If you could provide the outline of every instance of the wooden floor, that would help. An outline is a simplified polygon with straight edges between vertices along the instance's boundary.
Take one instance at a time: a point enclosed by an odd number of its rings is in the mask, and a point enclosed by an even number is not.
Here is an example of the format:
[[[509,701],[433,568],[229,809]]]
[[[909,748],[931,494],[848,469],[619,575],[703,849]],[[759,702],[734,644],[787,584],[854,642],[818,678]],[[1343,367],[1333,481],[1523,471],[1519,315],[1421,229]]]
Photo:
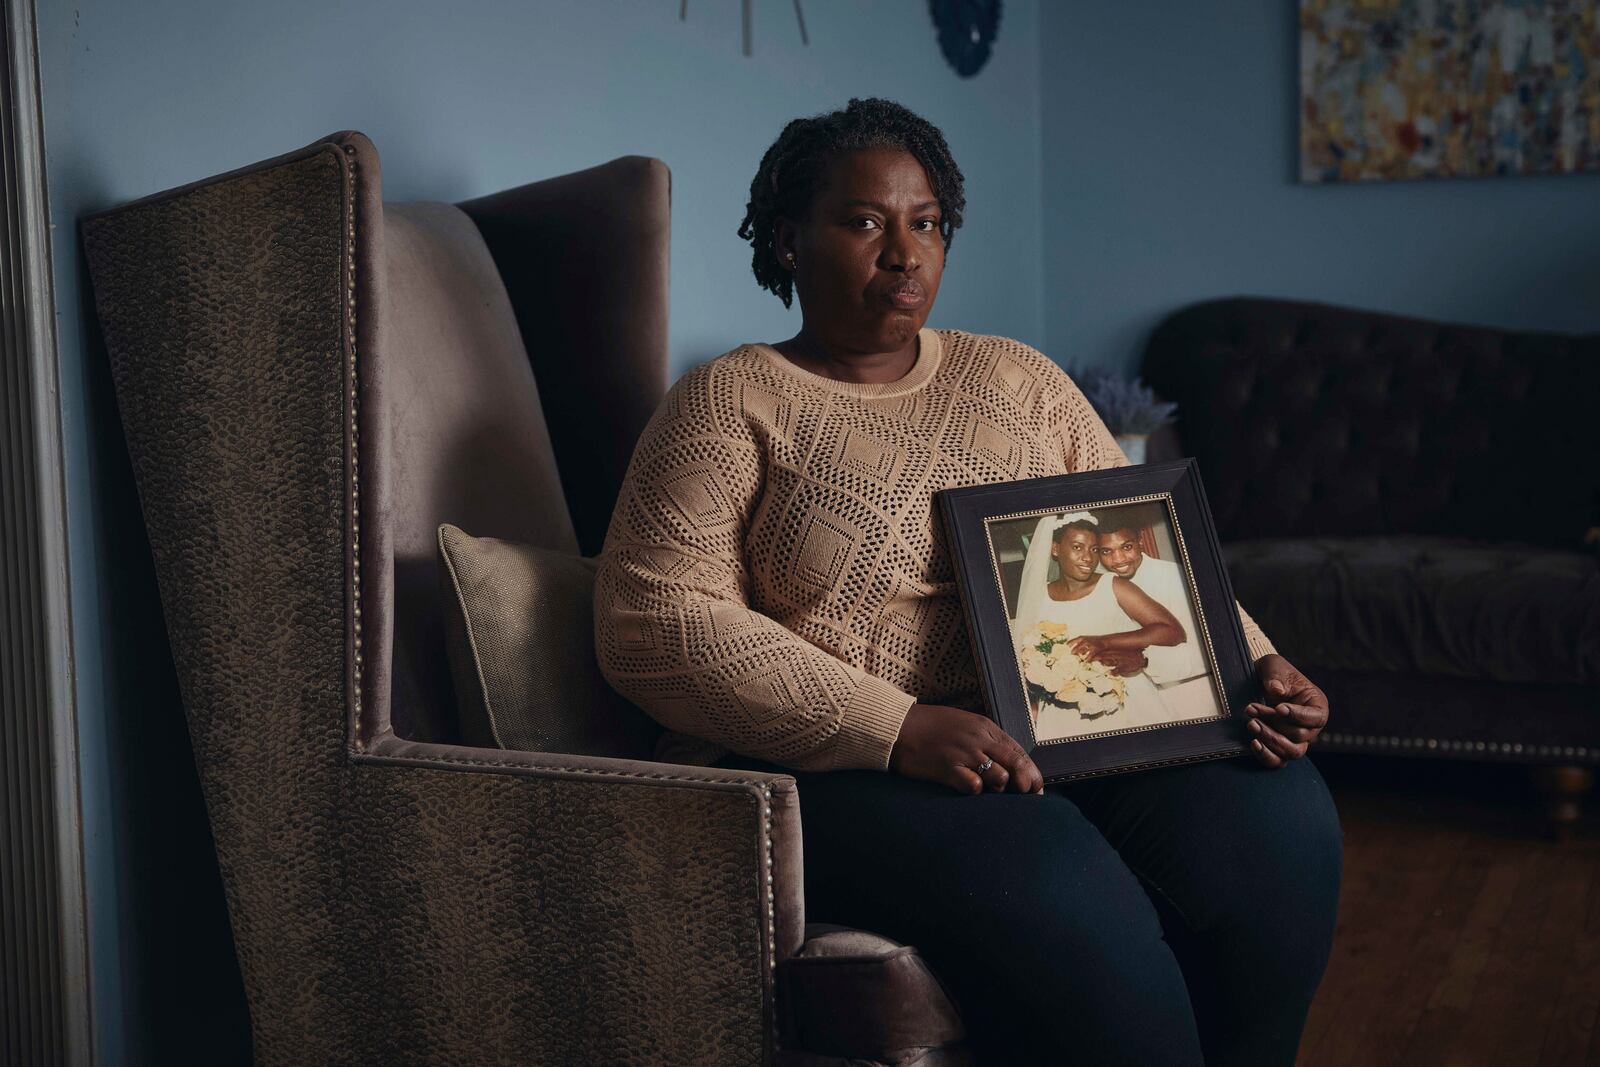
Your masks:
[[[1339,925],[1330,966],[1308,1020],[1299,1067],[1348,1067],[1600,1064],[1600,809],[1594,797],[1574,835],[1560,844],[1544,836],[1539,802],[1518,768],[1325,756],[1318,760],[1338,802],[1346,836],[1346,863]]]

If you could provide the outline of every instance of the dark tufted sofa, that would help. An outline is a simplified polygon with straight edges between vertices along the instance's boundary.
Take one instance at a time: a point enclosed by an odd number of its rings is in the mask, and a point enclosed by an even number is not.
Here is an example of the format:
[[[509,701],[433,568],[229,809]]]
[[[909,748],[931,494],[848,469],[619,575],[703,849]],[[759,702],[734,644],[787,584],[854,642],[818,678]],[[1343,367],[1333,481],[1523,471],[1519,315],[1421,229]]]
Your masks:
[[[1178,448],[1199,461],[1237,594],[1284,653],[1329,693],[1335,716],[1321,743],[1328,750],[1515,761],[1561,769],[1541,777],[1568,794],[1587,788],[1600,755],[1600,558],[1583,544],[1600,492],[1600,336],[1517,333],[1288,301],[1238,298],[1198,304],[1166,318],[1149,341],[1141,372],[1158,393],[1179,403]],[[1576,814],[1564,800],[1558,818]]]

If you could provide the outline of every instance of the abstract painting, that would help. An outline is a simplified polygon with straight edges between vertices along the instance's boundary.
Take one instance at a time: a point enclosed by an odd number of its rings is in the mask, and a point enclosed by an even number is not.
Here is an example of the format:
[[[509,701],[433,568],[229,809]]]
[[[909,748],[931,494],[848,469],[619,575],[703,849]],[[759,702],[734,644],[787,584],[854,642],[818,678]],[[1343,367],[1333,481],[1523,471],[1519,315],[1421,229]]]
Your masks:
[[[1600,4],[1594,0],[1300,0],[1300,179],[1310,183],[1600,171]]]

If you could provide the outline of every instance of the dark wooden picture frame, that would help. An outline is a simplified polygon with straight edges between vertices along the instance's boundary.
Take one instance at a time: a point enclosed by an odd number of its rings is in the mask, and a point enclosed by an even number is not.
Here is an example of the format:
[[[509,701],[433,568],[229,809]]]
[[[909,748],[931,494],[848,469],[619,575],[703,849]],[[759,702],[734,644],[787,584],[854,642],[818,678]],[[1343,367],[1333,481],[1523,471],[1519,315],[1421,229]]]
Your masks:
[[[1185,460],[946,490],[937,497],[989,715],[1025,748],[1049,782],[1061,781],[1244,754],[1249,740],[1241,709],[1262,697],[1198,471],[1193,460]],[[1109,508],[1135,504],[1164,505],[1200,633],[1196,635],[1209,666],[1220,717],[1128,729],[1111,729],[1082,736],[1037,741],[991,531],[994,524],[1080,510]]]

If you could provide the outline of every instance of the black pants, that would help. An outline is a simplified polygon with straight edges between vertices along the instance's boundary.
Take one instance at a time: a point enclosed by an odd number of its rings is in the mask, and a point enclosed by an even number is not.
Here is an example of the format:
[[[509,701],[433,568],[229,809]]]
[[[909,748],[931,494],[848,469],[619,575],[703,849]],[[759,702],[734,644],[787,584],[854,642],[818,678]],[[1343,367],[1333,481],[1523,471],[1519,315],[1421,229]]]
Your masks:
[[[1273,772],[1239,758],[1048,787],[1044,796],[1008,794],[960,795],[940,786],[873,771],[793,772],[800,783],[807,920],[853,926],[917,946],[956,998],[981,1064],[1292,1065],[1307,1012],[1328,958],[1335,923],[1343,840],[1331,799],[1317,770],[1305,759]],[[776,770],[758,761],[730,755],[722,765]]]

